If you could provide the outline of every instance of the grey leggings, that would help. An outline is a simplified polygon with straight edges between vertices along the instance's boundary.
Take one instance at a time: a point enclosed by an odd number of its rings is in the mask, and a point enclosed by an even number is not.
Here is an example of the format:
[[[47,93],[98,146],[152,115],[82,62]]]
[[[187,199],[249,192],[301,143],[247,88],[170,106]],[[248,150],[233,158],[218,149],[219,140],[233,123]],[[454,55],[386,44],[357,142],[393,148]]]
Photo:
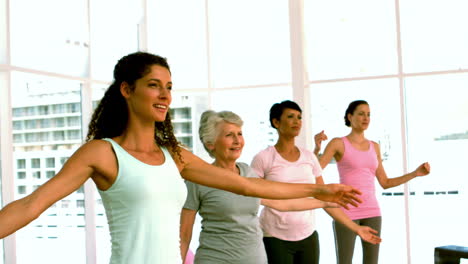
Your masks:
[[[353,257],[356,236],[356,234],[340,223],[333,221],[333,226],[335,237],[335,241],[337,260],[337,264],[351,264]],[[363,249],[363,264],[378,264],[379,248],[379,244],[375,245],[361,240]],[[382,220],[380,216],[376,217],[362,219],[352,220],[359,225],[368,226],[378,231],[378,235],[380,236],[381,230],[381,224]]]

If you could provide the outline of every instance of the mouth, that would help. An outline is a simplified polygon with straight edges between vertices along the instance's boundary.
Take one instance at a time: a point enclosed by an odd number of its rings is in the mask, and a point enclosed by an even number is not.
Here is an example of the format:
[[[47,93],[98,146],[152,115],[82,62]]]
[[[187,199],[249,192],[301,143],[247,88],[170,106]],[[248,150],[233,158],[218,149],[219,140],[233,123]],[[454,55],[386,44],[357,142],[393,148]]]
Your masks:
[[[159,109],[163,110],[167,110],[168,108],[168,106],[167,105],[159,104],[153,104],[153,107]]]

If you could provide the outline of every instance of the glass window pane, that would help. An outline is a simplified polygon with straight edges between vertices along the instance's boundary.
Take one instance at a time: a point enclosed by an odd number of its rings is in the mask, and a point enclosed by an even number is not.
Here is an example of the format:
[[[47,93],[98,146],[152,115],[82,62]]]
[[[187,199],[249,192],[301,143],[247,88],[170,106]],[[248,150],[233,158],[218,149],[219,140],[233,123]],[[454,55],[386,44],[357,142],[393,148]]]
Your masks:
[[[459,74],[455,75],[448,75],[408,78],[405,82],[407,101],[408,147],[409,170],[413,170],[423,162],[430,161],[431,173],[426,177],[413,180],[410,184],[411,191],[415,193],[410,199],[410,215],[412,263],[432,263],[434,247],[448,245],[468,246],[468,231],[465,227],[468,214],[466,207],[468,182],[465,167],[468,162],[468,98],[467,94],[468,74]],[[430,239],[427,238],[430,229]],[[444,228],[433,228],[442,226]]]
[[[89,44],[87,27],[88,23],[87,18],[87,1],[71,1],[49,0],[39,1],[29,0],[10,1],[11,51],[11,60],[13,65],[24,67],[53,72],[80,76],[84,76],[88,75],[87,71],[88,57],[88,48]]]
[[[322,79],[330,79],[376,75],[397,74],[397,60],[395,10],[395,4],[394,0],[376,1],[369,0],[355,1],[338,0],[326,1],[317,1],[305,0],[304,5],[304,12],[305,34],[307,49],[307,59],[309,75],[309,79],[313,80]]]
[[[3,209],[4,203],[3,205],[3,192],[2,194],[3,186],[2,188],[3,182],[3,176],[4,178],[2,165],[4,161],[3,162],[2,154],[2,150],[0,147],[0,196],[2,199],[0,199],[0,205]],[[2,87],[2,89],[8,89],[9,85],[8,78],[6,73],[2,71],[0,71],[0,87]],[[4,239],[0,239],[0,264],[4,263],[5,256],[4,251]],[[4,141],[5,137],[9,137],[8,132],[9,133],[3,126],[1,122],[0,123],[0,140]],[[5,105],[5,100],[8,96],[0,96],[0,105],[1,103],[4,107]],[[0,8],[2,8],[5,3],[4,1],[0,0]],[[0,114],[3,118],[3,114],[2,114],[5,109],[1,110],[0,108]],[[6,94],[4,93],[3,93],[0,90],[0,94]],[[13,171],[15,167],[15,165],[14,164],[13,167]],[[1,9],[0,10],[0,12],[4,12]],[[9,121],[3,120],[7,123]],[[1,58],[1,54],[0,52],[0,56]],[[14,177],[13,175],[10,177]]]
[[[265,84],[291,83],[289,20],[288,1],[279,1],[259,0],[255,1],[243,0],[237,1],[208,1],[209,11],[210,54],[213,85],[216,88],[220,87],[245,86]]]
[[[0,64],[6,63],[7,55],[7,26],[7,11],[6,13],[7,1],[5,0],[0,0]]]
[[[346,136],[350,132],[350,128],[346,127],[344,123],[344,114],[349,103],[354,100],[363,99],[369,103],[371,112],[371,121],[370,126],[366,133],[366,138],[379,143],[383,159],[383,165],[389,178],[402,175],[402,149],[399,92],[398,79],[384,79],[382,80],[360,81],[319,84],[311,86],[311,124],[313,129],[311,136],[323,130],[327,135],[329,140],[333,138]],[[375,188],[383,219],[382,238],[385,242],[380,245],[380,252],[379,263],[406,263],[406,231],[404,209],[404,196],[400,195],[403,190],[403,186],[396,187],[391,189],[383,190],[375,179]],[[331,218],[323,210],[319,210],[317,214],[321,248],[321,261],[325,263],[334,263],[336,260],[334,248],[334,239]],[[324,170],[323,175],[325,183],[335,183],[340,182],[336,162],[331,162]],[[361,242],[357,239],[354,256],[354,261],[358,263],[362,262]],[[329,141],[325,141],[321,144],[323,150]]]
[[[214,91],[212,98],[213,110],[218,111],[228,110],[234,112],[240,116],[244,122],[243,129],[243,133],[245,141],[244,151],[238,160],[250,164],[254,155],[268,146],[275,145],[277,138],[277,133],[271,126],[269,120],[269,110],[273,104],[292,98],[292,91],[291,87],[279,86],[281,87],[249,88],[236,90]]]
[[[80,104],[81,83],[75,81],[71,81],[55,78],[16,72],[12,72],[12,92],[13,122],[20,121],[26,121],[32,125],[23,130],[12,130],[13,134],[25,134],[25,140],[14,143],[13,161],[16,178],[14,180],[15,190],[14,199],[19,199],[29,194],[50,179],[55,171],[49,168],[59,170],[62,165],[55,166],[54,161],[68,157],[81,145],[81,138],[53,137],[57,132],[72,131],[81,134],[81,126],[68,127],[66,123],[63,126],[51,121],[59,117],[81,117],[81,111],[75,111],[74,104]],[[57,206],[48,209],[38,218],[25,227],[16,232],[17,240],[17,263],[77,263],[86,263],[86,254],[84,224],[84,208],[77,207],[75,201],[84,199],[84,194],[75,192],[68,196]],[[54,109],[55,105],[61,111],[53,112],[41,111],[40,109]],[[40,120],[50,119],[49,125],[44,127]]]
[[[174,129],[174,132],[178,140],[194,153],[202,157],[205,151],[199,139],[198,132],[200,117],[203,112],[208,109],[208,94],[203,92],[191,93],[183,92],[185,93],[177,92],[173,92],[173,99],[170,112]]]
[[[107,220],[104,206],[103,205],[102,200],[98,192],[96,187],[94,187],[95,206],[96,228],[96,247],[97,263],[108,263],[111,255],[111,240]],[[108,87],[104,85],[94,85],[92,89],[92,100],[93,110],[96,108]]]
[[[91,33],[91,53],[92,75],[93,79],[106,80],[113,80],[113,70],[116,63],[123,55],[138,51],[138,27],[142,17],[141,1],[123,0],[119,1],[107,0],[102,0],[98,1],[90,1]]]
[[[206,23],[205,1],[197,1],[175,0],[170,1],[162,0],[148,0],[148,10],[156,10],[157,15],[149,15],[148,20],[148,25],[149,31],[154,33],[148,35],[148,50],[167,58],[171,68],[172,77],[175,87],[187,89],[194,88],[208,88],[208,60],[207,56]]]
[[[444,70],[454,70],[468,68],[468,51],[466,48],[468,45],[468,16],[465,15],[468,8],[468,2],[461,0],[433,1],[415,0],[417,1],[400,1],[401,17],[402,50],[403,54],[403,68],[405,72],[437,71]]]

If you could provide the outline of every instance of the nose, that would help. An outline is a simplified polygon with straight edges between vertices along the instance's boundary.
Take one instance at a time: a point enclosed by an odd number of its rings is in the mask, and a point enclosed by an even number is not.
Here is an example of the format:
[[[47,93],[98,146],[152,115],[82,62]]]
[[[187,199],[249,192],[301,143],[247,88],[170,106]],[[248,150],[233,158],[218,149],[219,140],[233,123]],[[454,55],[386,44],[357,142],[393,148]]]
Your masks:
[[[166,88],[163,87],[161,88],[160,89],[159,97],[163,99],[169,98],[170,95],[170,91]]]

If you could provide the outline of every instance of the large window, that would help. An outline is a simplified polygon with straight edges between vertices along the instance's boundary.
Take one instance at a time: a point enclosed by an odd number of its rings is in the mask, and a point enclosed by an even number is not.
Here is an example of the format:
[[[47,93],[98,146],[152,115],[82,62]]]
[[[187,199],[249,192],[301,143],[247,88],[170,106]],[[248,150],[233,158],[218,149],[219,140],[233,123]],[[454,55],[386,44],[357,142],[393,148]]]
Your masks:
[[[29,194],[43,184],[59,171],[63,165],[60,161],[68,158],[77,148],[81,143],[81,127],[80,123],[66,121],[75,118],[81,119],[81,86],[79,82],[31,74],[12,72],[11,84],[12,121],[24,125],[13,127],[13,135],[17,138],[13,145],[13,171],[15,190],[14,199],[19,199]],[[86,259],[85,243],[84,199],[84,192],[74,192],[50,207],[37,219],[16,233],[17,241],[17,263],[63,263],[65,258],[70,263],[84,263]],[[53,254],[42,254],[52,248],[56,249]]]
[[[398,70],[397,66],[396,29],[394,4],[394,0],[375,1],[370,0],[354,1],[339,0],[323,1],[304,0],[304,7],[305,33],[307,52],[307,59],[310,80],[331,79],[396,74]]]
[[[48,0],[41,1],[27,0],[19,0],[17,1],[9,1],[10,7],[10,11],[11,61],[13,65],[29,68],[35,68],[44,71],[73,75],[83,76],[87,75],[88,54],[89,42],[87,27],[87,8],[86,1],[70,1]]]
[[[431,162],[431,175],[415,180],[410,185],[411,192],[410,209],[411,250],[414,263],[429,263],[432,259],[430,252],[437,246],[453,244],[458,245],[468,245],[468,232],[466,228],[462,228],[468,217],[468,210],[457,208],[466,208],[468,185],[467,174],[464,167],[468,162],[468,99],[466,92],[468,81],[468,74],[429,76],[405,79],[405,87],[407,102],[407,115],[409,148],[408,149],[409,169],[413,170],[421,163],[427,161]]]

